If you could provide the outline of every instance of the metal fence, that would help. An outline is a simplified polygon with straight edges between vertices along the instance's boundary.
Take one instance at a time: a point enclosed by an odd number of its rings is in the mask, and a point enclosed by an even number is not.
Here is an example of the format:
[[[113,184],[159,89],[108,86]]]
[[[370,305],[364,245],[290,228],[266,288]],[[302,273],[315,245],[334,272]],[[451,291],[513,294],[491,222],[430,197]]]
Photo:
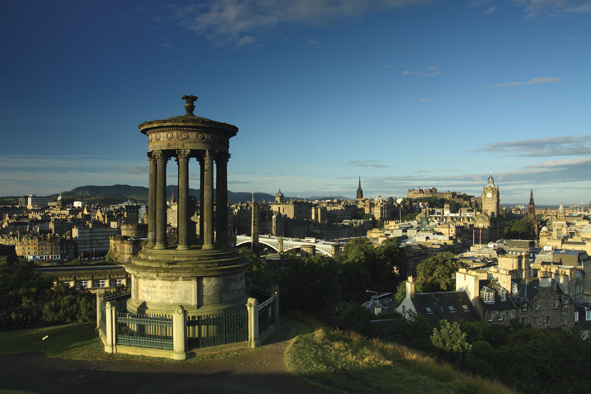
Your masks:
[[[126,310],[127,306],[127,301],[131,296],[131,290],[121,292],[107,295],[105,298],[105,302],[117,303],[116,304],[117,310],[122,311]]]
[[[100,310],[99,317],[99,328],[103,335],[106,335],[107,330],[106,329],[106,302],[102,301],[103,302],[98,302]]]
[[[117,312],[115,324],[116,330],[116,345],[123,345],[169,350],[173,350],[173,326],[172,317],[167,315],[142,315],[125,312]]]
[[[276,318],[275,314],[276,310],[275,306],[276,300],[275,298],[270,298],[259,305],[258,314],[259,312],[259,333],[263,333],[269,326],[275,324]]]
[[[187,350],[212,346],[216,346],[240,342],[248,340],[248,312],[246,308],[242,308],[220,313],[195,316],[192,316],[187,319],[186,335],[187,339]]]

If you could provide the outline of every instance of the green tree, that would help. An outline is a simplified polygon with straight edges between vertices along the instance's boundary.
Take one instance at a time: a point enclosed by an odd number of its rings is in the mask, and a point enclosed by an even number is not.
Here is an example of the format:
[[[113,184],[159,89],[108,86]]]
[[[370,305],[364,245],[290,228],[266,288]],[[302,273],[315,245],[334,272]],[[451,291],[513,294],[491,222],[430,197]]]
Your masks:
[[[366,290],[370,290],[378,292],[387,291],[393,291],[400,279],[406,275],[407,267],[404,256],[401,252],[395,239],[387,239],[380,247],[373,244],[366,238],[359,238],[353,240],[345,246],[344,250],[341,256],[342,271],[344,275],[345,283],[345,290],[352,300],[358,301],[366,298]]]
[[[449,323],[446,319],[440,321],[439,325],[433,329],[433,332],[430,338],[432,343],[439,355],[451,362],[458,364],[470,353],[472,346],[468,343],[465,333],[461,331],[460,325],[456,322]]]
[[[402,221],[405,222],[414,220],[419,213],[417,212],[415,213],[410,213],[406,214],[402,217]]]
[[[417,276],[416,286],[417,292],[450,291],[455,289],[455,274],[461,267],[461,263],[449,252],[442,252],[419,263],[416,270]]]
[[[240,248],[240,253],[242,253],[246,259],[250,261],[250,265],[246,273],[246,277],[250,278],[253,284],[261,287],[266,288],[270,287],[273,283],[273,274],[266,260],[262,258],[249,248]]]
[[[505,239],[536,239],[534,224],[533,225],[532,221],[526,216],[519,219],[510,222],[505,225],[504,234]]]
[[[282,308],[316,313],[324,310],[328,306],[334,305],[342,299],[342,274],[340,265],[334,259],[319,255],[303,258],[288,253],[281,256],[285,265],[285,269],[278,281],[281,291]]]

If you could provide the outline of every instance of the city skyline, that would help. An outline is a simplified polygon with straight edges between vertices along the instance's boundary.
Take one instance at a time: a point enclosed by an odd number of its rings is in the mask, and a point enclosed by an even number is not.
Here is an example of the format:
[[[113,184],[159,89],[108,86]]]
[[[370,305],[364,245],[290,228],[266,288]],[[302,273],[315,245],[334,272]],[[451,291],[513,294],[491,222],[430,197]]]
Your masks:
[[[587,1],[421,1],[399,0],[365,1],[304,0],[291,2],[252,0],[193,1],[168,2],[144,1],[85,3],[74,1],[6,3],[0,16],[5,63],[2,68],[0,170],[0,195],[53,194],[86,185],[148,185],[147,141],[137,128],[140,123],[184,114],[182,94],[197,95],[195,115],[236,125],[240,131],[231,141],[228,186],[232,192],[281,192],[290,196],[340,196],[354,198],[360,176],[365,197],[405,197],[407,189],[421,187],[457,191],[479,196],[491,173],[500,189],[501,204],[526,203],[533,188],[536,204],[588,204],[591,199],[591,130],[589,117],[591,82],[591,3]],[[175,166],[169,164],[169,184],[176,184]],[[198,179],[192,177],[190,187],[198,188]]]

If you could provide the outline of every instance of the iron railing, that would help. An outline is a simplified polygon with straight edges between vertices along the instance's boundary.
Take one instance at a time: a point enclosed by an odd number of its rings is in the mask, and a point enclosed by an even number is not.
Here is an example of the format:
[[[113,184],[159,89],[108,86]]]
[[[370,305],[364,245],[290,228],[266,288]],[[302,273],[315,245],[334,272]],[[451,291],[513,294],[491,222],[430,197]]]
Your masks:
[[[187,331],[186,333],[188,350],[198,348],[223,345],[227,344],[240,342],[248,340],[248,312],[246,308],[241,308],[220,313],[192,316],[187,319]]]
[[[104,302],[99,302],[100,313],[99,315],[100,319],[99,324],[99,328],[104,336],[107,332],[106,327],[106,302],[102,301]]]
[[[258,314],[259,312],[259,333],[263,333],[267,328],[275,323],[275,318],[276,310],[275,306],[276,300],[275,298],[270,298],[259,305]]]
[[[136,314],[124,312],[116,312],[116,344],[121,345],[134,346],[169,350],[173,350],[173,326],[172,317],[167,315],[140,314]]]

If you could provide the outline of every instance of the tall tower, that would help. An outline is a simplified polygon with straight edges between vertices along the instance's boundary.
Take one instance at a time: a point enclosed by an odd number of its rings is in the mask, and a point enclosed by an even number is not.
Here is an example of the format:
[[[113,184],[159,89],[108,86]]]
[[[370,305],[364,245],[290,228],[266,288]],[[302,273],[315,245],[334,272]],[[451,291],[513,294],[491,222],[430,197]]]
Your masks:
[[[481,196],[482,204],[482,211],[488,214],[491,218],[499,216],[499,203],[500,199],[499,194],[499,187],[494,185],[494,180],[491,173],[488,179],[487,185],[483,187],[483,191]]]
[[[528,209],[528,215],[530,219],[535,220],[535,206],[533,194],[533,189],[531,189],[530,192],[530,197]]]
[[[227,168],[229,157],[229,140],[239,132],[236,126],[193,115],[195,96],[184,96],[186,114],[162,120],[140,123],[139,128],[148,140],[149,180],[148,215],[148,244],[125,267],[132,280],[131,297],[127,303],[128,311],[136,313],[159,314],[171,314],[181,305],[192,316],[244,307],[247,298],[245,288],[245,274],[249,264],[229,241],[227,199]],[[178,166],[178,182],[177,245],[169,245],[167,236],[166,166],[172,157]],[[200,225],[202,229],[199,240],[195,240],[190,218],[194,212],[194,205],[189,194],[189,160],[196,160],[199,165],[199,184],[202,195],[199,206]]]
[[[275,196],[275,203],[283,203],[284,201],[284,195],[281,191],[280,189],[279,189]]]
[[[363,190],[362,192],[360,177],[359,178],[358,188],[357,190],[356,199],[361,200],[359,199],[363,199]]]
[[[539,232],[537,220],[535,212],[535,206],[533,194],[533,189],[531,189],[530,192],[530,199],[528,209],[528,217],[534,228],[534,231],[537,238],[539,236]]]

